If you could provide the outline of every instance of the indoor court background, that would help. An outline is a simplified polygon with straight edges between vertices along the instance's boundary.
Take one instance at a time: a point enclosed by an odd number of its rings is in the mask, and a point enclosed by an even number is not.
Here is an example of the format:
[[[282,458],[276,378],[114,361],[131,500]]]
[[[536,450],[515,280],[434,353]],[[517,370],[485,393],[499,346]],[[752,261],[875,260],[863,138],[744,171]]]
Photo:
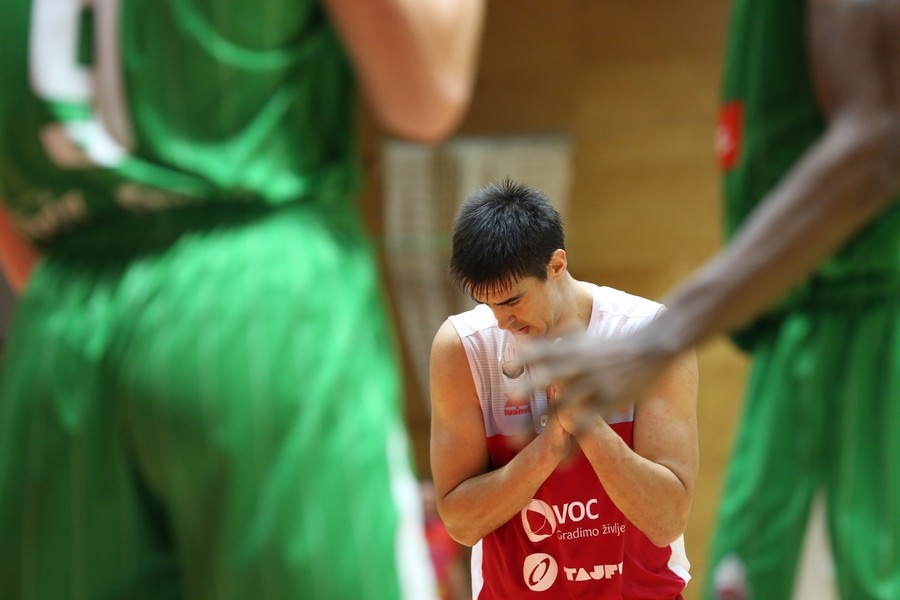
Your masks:
[[[574,277],[656,299],[718,248],[721,242],[719,177],[713,147],[723,49],[728,15],[728,0],[489,0],[478,80],[473,104],[459,132],[460,137],[537,136],[543,139],[566,138],[566,228],[571,272]],[[722,338],[699,347],[700,379],[699,415],[701,462],[691,519],[685,537],[693,578],[685,593],[686,600],[697,600],[707,577],[707,548],[735,424],[739,414],[747,360]],[[381,244],[385,261],[397,260],[398,250],[385,244],[385,191],[404,182],[385,182],[384,139],[364,111],[362,150],[368,178],[362,202],[372,233]],[[428,475],[428,422],[426,385],[421,376],[423,355],[411,352],[410,336],[432,338],[434,331],[400,331],[407,373],[407,415],[420,474]],[[0,328],[5,332],[13,300],[0,281]],[[450,250],[448,232],[434,232],[424,245]],[[799,595],[802,600],[825,600],[819,591]],[[394,262],[393,293],[403,264]],[[394,308],[403,304],[394,294]]]

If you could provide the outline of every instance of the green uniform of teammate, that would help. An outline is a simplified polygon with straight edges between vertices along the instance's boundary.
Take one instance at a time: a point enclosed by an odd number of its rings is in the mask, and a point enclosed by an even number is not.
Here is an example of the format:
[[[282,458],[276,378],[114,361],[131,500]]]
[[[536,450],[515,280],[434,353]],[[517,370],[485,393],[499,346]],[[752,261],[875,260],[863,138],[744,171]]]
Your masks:
[[[29,280],[8,345],[0,402],[0,598],[366,598],[429,597],[433,584],[416,519],[417,487],[410,475],[398,399],[398,376],[374,261],[352,202],[359,182],[353,130],[354,76],[343,47],[321,3],[311,0],[224,1],[220,0],[120,0],[93,4],[66,0],[5,0],[0,9],[0,191],[14,224],[47,255]]]
[[[894,430],[900,416],[900,206],[895,205],[820,267],[814,276],[736,337],[739,344],[754,353],[738,440],[728,474],[713,550],[710,598],[731,588],[736,597],[790,598],[812,496],[817,489],[825,492],[829,528],[841,598],[896,598],[900,593],[900,552],[886,550],[882,543],[900,544],[900,438]],[[826,123],[815,95],[808,62],[805,7],[801,0],[741,0],[734,4],[724,83],[724,100],[719,129],[720,156],[725,172],[726,215],[730,234],[739,228],[745,218],[823,132]]]

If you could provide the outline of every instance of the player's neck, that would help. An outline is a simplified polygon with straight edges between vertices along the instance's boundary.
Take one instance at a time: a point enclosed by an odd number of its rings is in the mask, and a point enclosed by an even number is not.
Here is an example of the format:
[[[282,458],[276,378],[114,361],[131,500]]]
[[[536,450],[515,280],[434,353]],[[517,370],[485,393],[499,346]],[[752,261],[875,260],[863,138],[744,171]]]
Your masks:
[[[593,294],[590,288],[582,282],[574,279],[570,274],[566,273],[565,277],[561,284],[562,288],[560,294],[560,317],[548,336],[556,337],[574,332],[585,332],[589,324],[593,308]]]

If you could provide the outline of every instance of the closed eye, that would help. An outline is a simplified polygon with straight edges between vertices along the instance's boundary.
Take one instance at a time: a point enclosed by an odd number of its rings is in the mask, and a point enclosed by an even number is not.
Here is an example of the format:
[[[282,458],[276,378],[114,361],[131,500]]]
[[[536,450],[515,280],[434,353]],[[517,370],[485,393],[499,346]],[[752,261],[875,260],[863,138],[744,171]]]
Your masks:
[[[522,298],[524,294],[519,294],[509,298],[503,301],[496,304],[496,306],[502,306],[506,307],[515,306],[519,303]]]

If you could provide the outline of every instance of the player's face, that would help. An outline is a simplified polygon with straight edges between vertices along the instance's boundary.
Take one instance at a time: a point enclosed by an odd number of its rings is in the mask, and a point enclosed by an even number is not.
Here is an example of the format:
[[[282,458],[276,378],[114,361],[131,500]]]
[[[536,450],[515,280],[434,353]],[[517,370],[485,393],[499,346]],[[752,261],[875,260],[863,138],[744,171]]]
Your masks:
[[[475,297],[476,301],[485,304],[492,310],[500,328],[508,331],[517,336],[537,337],[546,335],[554,326],[555,320],[550,287],[551,281],[541,280],[536,277],[527,277],[516,281],[502,289],[492,290],[479,297]]]

